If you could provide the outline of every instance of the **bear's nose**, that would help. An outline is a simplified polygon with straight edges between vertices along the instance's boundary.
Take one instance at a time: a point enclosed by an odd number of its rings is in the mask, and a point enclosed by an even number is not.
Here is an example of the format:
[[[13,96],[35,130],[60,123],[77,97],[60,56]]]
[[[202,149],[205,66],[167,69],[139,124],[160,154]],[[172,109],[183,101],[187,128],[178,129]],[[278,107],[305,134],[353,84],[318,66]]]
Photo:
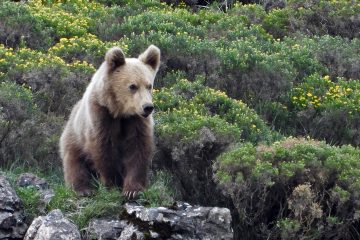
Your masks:
[[[151,114],[154,108],[153,104],[144,104],[143,106],[143,110],[146,115],[147,115]]]

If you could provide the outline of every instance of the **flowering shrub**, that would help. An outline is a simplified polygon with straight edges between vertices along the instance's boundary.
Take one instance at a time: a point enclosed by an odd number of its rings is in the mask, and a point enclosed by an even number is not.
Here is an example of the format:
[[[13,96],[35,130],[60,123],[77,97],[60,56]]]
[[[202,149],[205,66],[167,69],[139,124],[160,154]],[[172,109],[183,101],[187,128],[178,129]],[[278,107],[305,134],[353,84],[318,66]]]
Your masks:
[[[307,78],[299,85],[293,89],[291,94],[292,98],[292,102],[297,109],[302,110],[308,108],[313,108],[321,111],[328,110],[331,108],[336,109],[341,109],[351,115],[356,115],[360,114],[360,83],[356,80],[347,81],[343,79],[339,79],[333,82],[328,75],[322,77],[318,75],[312,75]]]
[[[333,147],[322,142],[303,139],[289,138],[269,145],[261,145],[257,146],[247,143],[222,154],[215,165],[216,177],[225,192],[231,196],[239,214],[240,220],[240,227],[251,236],[256,233],[257,239],[270,239],[311,238],[319,235],[326,237],[351,239],[352,232],[357,223],[360,206],[355,196],[360,193],[360,165],[358,160],[360,156],[360,151],[352,146]]]
[[[202,127],[206,127],[219,134],[231,136],[234,140],[239,141],[240,137],[245,140],[254,142],[263,141],[270,141],[281,136],[272,133],[261,119],[241,101],[230,99],[225,93],[210,88],[204,87],[201,83],[201,77],[196,82],[192,83],[184,79],[180,80],[170,88],[163,88],[154,92],[154,102],[157,110],[156,119],[158,123],[157,128],[157,132],[161,135],[175,139],[185,141],[194,137]]]
[[[122,42],[103,42],[94,35],[90,34],[86,34],[85,36],[79,37],[76,36],[71,38],[61,38],[59,42],[55,45],[49,49],[49,53],[56,56],[60,57],[65,60],[69,62],[78,61],[84,61],[89,62],[94,65],[98,66],[104,61],[104,57],[107,50],[112,47],[115,46],[121,47],[126,54],[128,46]]]
[[[360,104],[360,85],[358,80],[347,80],[340,78],[332,80],[328,75],[322,76],[316,74],[305,78],[304,82],[293,88],[290,93],[291,102],[289,108],[297,116],[296,123],[300,124],[299,132],[309,134],[315,138],[324,139],[330,142],[338,144],[347,144],[360,145],[360,137],[359,120],[360,112],[359,108]]]
[[[4,44],[9,47],[27,46],[32,48],[39,49],[45,49],[54,43],[54,29],[48,26],[31,14],[31,13],[25,5],[12,2],[8,1],[0,1],[0,22],[1,26],[0,37],[0,43]]]

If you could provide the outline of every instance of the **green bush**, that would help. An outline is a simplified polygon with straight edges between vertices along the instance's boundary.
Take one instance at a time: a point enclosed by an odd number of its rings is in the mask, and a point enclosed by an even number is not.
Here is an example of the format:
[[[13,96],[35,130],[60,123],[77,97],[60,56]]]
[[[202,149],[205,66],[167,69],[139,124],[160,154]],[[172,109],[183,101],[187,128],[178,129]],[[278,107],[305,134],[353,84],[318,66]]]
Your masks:
[[[117,46],[121,48],[126,54],[128,46],[123,43],[119,42],[103,42],[94,35],[90,34],[86,34],[86,35],[79,37],[76,36],[72,38],[61,38],[59,42],[55,45],[49,49],[48,53],[52,56],[57,56],[63,59],[67,62],[74,63],[90,63],[91,65],[98,66],[104,61],[104,57],[107,50],[113,46]]]
[[[38,19],[29,11],[25,5],[21,4],[15,3],[6,0],[0,2],[0,23],[1,27],[0,34],[0,43],[4,44],[9,47],[22,47],[27,46],[36,49],[45,49],[52,45],[55,41],[54,36],[54,32],[53,28],[46,26],[42,21]]]
[[[0,155],[0,160],[1,166],[11,164],[17,160],[23,160],[27,159],[31,161],[33,158],[33,149],[37,147],[42,138],[35,134],[37,129],[36,125],[39,114],[36,106],[33,100],[33,96],[31,90],[25,86],[20,86],[16,84],[7,82],[0,82],[0,144],[1,148]]]
[[[229,98],[225,93],[203,86],[204,78],[198,78],[194,83],[190,82],[184,79],[179,80],[176,84],[169,88],[163,88],[154,92],[154,101],[157,111],[155,118],[158,124],[156,126],[156,133],[163,138],[169,139],[169,141],[186,141],[194,138],[203,127],[208,128],[221,136],[227,136],[236,141],[243,139],[247,141],[255,142],[266,141],[270,142],[278,137],[277,134],[271,132],[264,122],[257,116],[255,112],[249,109],[243,102]]]
[[[21,86],[17,84],[9,82],[2,82],[0,85],[0,142],[1,149],[0,154],[0,167],[9,167],[14,165],[29,166],[39,166],[45,169],[50,169],[60,165],[57,146],[60,133],[63,123],[63,118],[50,115],[43,114],[35,102],[35,98],[33,93],[29,86],[25,85]]]
[[[286,38],[285,40],[289,45],[293,45],[297,44],[308,51],[313,53],[318,61],[327,68],[328,74],[333,78],[340,77],[344,77],[348,79],[360,79],[360,64],[359,60],[360,48],[360,43],[359,39],[355,39],[349,40],[338,36],[334,37],[327,35],[319,37],[318,36],[310,38],[303,37],[295,38]]]
[[[328,75],[322,77],[317,74],[308,77],[300,84],[293,88],[290,93],[291,103],[289,107],[295,111],[297,116],[297,122],[312,136],[318,139],[325,139],[329,142],[340,144],[347,144],[360,145],[360,131],[359,127],[360,115],[360,84],[358,80],[346,80],[341,78],[335,79],[332,81]],[[299,130],[302,131],[301,127]]]
[[[215,165],[215,175],[224,192],[230,195],[239,214],[241,231],[246,232],[248,238],[265,239],[287,239],[292,238],[301,239],[305,238],[350,239],[358,233],[354,230],[358,221],[358,215],[360,211],[360,203],[356,197],[360,192],[360,167],[359,162],[360,150],[350,146],[333,147],[322,142],[303,139],[289,138],[280,142],[276,142],[271,145],[261,145],[257,146],[247,143],[222,154]]]

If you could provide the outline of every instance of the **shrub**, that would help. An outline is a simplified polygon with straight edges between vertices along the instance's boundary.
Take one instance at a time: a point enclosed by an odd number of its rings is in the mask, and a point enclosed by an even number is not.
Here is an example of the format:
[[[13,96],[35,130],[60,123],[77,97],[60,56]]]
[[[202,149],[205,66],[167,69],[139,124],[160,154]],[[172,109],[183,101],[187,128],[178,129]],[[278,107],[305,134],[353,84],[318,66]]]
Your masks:
[[[350,40],[345,38],[338,37],[334,37],[327,35],[323,35],[325,36],[308,38],[304,37],[288,39],[284,40],[289,44],[293,45],[297,44],[302,47],[313,53],[318,61],[324,65],[327,69],[329,75],[333,78],[340,77],[344,77],[348,79],[360,79],[360,64],[359,60],[360,48],[360,43],[359,39],[354,39]]]
[[[359,37],[359,32],[355,30],[359,27],[360,22],[358,17],[356,17],[360,8],[359,4],[352,1],[341,0],[335,1],[328,1],[324,0],[316,1],[294,1],[292,0],[288,2],[289,8],[297,9],[290,21],[290,26],[292,26],[295,31],[300,31],[307,34],[314,35],[320,35],[329,34],[334,36],[338,36],[350,38],[350,39]]]
[[[159,124],[156,128],[157,132],[160,136],[179,141],[185,141],[190,139],[197,135],[198,131],[205,127],[209,128],[212,131],[224,136],[229,135],[235,141],[240,140],[240,136],[245,140],[254,142],[265,141],[272,141],[276,135],[270,131],[264,122],[251,110],[241,101],[230,99],[225,93],[203,86],[203,78],[199,78],[193,83],[184,79],[180,80],[170,88],[163,88],[159,91],[155,91],[154,101],[156,109],[160,111],[156,114],[156,120]]]
[[[91,19],[85,15],[77,16],[74,14],[63,9],[63,4],[59,2],[57,4],[49,2],[48,4],[44,4],[41,0],[36,0],[29,2],[27,8],[37,20],[45,23],[45,25],[54,29],[57,37],[61,37],[82,36],[87,32]],[[82,1],[77,1],[78,4]]]
[[[356,145],[360,145],[359,115],[360,117],[360,85],[358,80],[351,80],[347,81],[343,79],[339,78],[332,81],[328,75],[322,77],[316,74],[307,78],[290,92],[291,102],[291,106],[297,113],[298,118],[297,120],[305,130],[314,137],[321,139],[325,138],[329,142],[340,144],[350,143]]]
[[[61,38],[59,42],[55,45],[49,49],[49,54],[54,56],[58,56],[68,62],[82,62],[89,63],[95,66],[99,66],[104,61],[104,57],[107,50],[112,47],[115,46],[121,47],[126,54],[128,46],[120,42],[103,42],[98,39],[95,35],[87,34],[78,38],[77,36],[70,38]]]
[[[333,147],[322,142],[303,139],[289,138],[269,145],[261,145],[257,147],[247,143],[222,154],[215,165],[215,177],[226,193],[230,195],[239,214],[240,222],[240,228],[247,233],[247,238],[265,239],[314,238],[351,239],[358,234],[355,230],[358,223],[358,215],[360,207],[357,197],[360,191],[359,150],[351,146]]]
[[[157,144],[157,151],[154,158],[153,165],[154,169],[166,170],[172,174],[174,186],[184,200],[200,204],[223,205],[229,201],[223,197],[212,178],[212,165],[217,156],[230,145],[243,140],[256,142],[263,141],[272,141],[280,137],[277,133],[272,133],[260,118],[242,102],[227,97],[225,93],[203,86],[204,78],[198,77],[196,81],[190,82],[184,79],[179,80],[171,87],[154,90],[154,103],[157,111],[155,115],[155,129]]]
[[[0,167],[7,167],[19,164],[23,166],[39,166],[44,169],[50,169],[60,165],[59,158],[57,152],[58,140],[63,123],[63,118],[50,115],[45,115],[39,111],[38,107],[34,101],[34,97],[32,92],[27,85],[21,86],[17,84],[3,81],[0,85],[0,142],[1,146],[0,157]]]
[[[46,54],[26,48],[22,48],[16,51],[0,45],[0,56],[3,61],[0,60],[0,72],[4,73],[2,78],[11,81],[30,86],[34,92],[34,101],[42,111],[46,113],[51,112],[59,113],[63,114],[68,112],[73,104],[80,98],[95,69],[92,65],[86,62],[75,61],[69,64],[59,57],[51,54]]]
[[[45,49],[54,43],[54,30],[50,27],[46,26],[43,22],[39,20],[31,14],[27,7],[22,4],[15,3],[7,1],[1,1],[0,6],[0,23],[1,27],[0,34],[0,43],[4,44],[9,47],[13,47],[25,46],[37,49]]]
[[[33,96],[31,90],[25,86],[20,86],[16,84],[7,82],[1,82],[0,85],[0,143],[1,147],[0,156],[0,162],[2,166],[5,166],[11,164],[17,160],[32,160],[34,148],[38,147],[39,142],[42,139],[35,133],[37,129],[36,126],[38,115],[37,108],[33,100]]]

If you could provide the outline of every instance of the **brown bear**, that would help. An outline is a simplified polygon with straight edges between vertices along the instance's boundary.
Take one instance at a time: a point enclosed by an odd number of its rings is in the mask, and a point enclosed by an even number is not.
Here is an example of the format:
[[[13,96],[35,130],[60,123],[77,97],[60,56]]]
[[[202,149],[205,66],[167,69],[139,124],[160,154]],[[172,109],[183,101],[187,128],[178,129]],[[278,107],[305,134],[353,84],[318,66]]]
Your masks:
[[[152,114],[154,107],[152,101],[152,92],[154,79],[160,64],[160,51],[156,46],[152,45],[137,58],[125,58],[123,51],[117,47],[112,48],[105,54],[105,60],[93,76],[82,98],[73,108],[60,140],[60,153],[63,163],[65,183],[70,186],[80,195],[88,195],[92,193],[90,182],[93,175],[98,176],[105,186],[116,186],[121,187],[124,195],[129,198],[134,197],[146,187],[147,174],[153,151],[153,121]]]

